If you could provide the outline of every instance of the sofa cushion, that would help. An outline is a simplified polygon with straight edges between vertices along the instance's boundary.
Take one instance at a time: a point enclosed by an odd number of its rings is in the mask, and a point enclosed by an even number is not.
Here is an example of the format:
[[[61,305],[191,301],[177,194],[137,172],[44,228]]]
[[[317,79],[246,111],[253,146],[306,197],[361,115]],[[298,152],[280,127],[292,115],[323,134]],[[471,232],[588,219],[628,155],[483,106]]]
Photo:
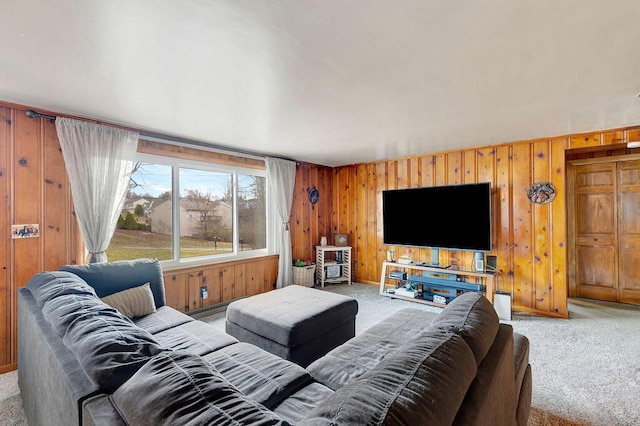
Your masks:
[[[96,293],[94,289],[78,276],[68,272],[56,271],[49,271],[40,273],[31,278],[25,286],[32,294],[38,305],[41,309],[47,301],[61,295],[70,294],[83,294],[96,297]]]
[[[150,333],[137,327],[127,318],[116,312],[89,312],[74,320],[69,326],[63,338],[64,343],[74,354],[85,372],[90,379],[107,393],[113,392],[153,356],[165,350]]]
[[[183,324],[194,321],[193,318],[175,309],[168,306],[164,306],[157,308],[156,312],[142,317],[132,319],[137,326],[146,330],[150,333],[154,335],[158,333]]]
[[[102,298],[103,302],[116,309],[128,318],[140,317],[148,315],[156,311],[153,295],[148,282],[141,286],[133,287],[129,289],[118,292]]]
[[[73,273],[81,277],[91,286],[95,289],[98,297],[102,298],[111,294],[133,287],[139,286],[149,281],[153,293],[156,309],[165,305],[165,297],[164,282],[161,267],[157,259],[138,259],[130,261],[120,261],[88,264],[84,265],[65,265],[59,268],[61,271],[65,271]]]
[[[423,331],[437,314],[413,308],[405,308],[391,315],[362,333],[334,349],[327,354],[310,365],[307,368],[313,378],[331,389],[336,390],[369,371],[382,360],[391,354],[395,354],[397,349]]]
[[[291,395],[277,406],[273,411],[284,420],[292,424],[297,424],[320,402],[324,400],[334,393],[334,391],[319,383],[313,382]]]
[[[128,426],[124,421],[111,402],[108,395],[102,394],[85,399],[82,403],[82,426],[101,426],[105,425],[112,426]]]
[[[262,425],[281,425],[288,424],[260,404],[246,397],[230,384],[225,379],[215,368],[198,356],[182,352],[166,352],[155,357],[143,367],[126,383],[112,395],[112,401],[127,423],[133,425],[239,425],[243,424]]]
[[[280,358],[253,345],[241,342],[224,348],[204,356],[203,358],[210,363],[234,386],[249,398],[262,404],[269,409],[273,408],[292,393],[312,382],[312,378],[306,370],[294,363]]]
[[[427,330],[399,349],[394,356],[387,357],[372,370],[354,381],[347,384],[323,401],[306,416],[298,425],[334,424],[339,425],[388,424],[417,425],[443,425],[452,423],[468,388],[475,376],[477,369],[472,351],[461,337],[453,333],[436,330]]]
[[[185,351],[201,356],[218,350],[224,347],[239,342],[235,338],[223,332],[219,331],[214,327],[201,321],[191,321],[158,333],[154,335],[155,339],[164,347],[174,350]]]
[[[457,297],[451,302],[446,307],[431,323],[431,328],[454,332],[462,337],[473,351],[477,366],[481,363],[495,339],[499,325],[499,320],[492,304],[481,294],[473,292],[468,292]]]
[[[118,311],[104,303],[94,295],[84,294],[65,294],[47,301],[42,308],[42,312],[44,316],[58,335],[63,336],[71,323],[78,318],[89,313],[94,314],[98,314],[107,312],[114,313]]]

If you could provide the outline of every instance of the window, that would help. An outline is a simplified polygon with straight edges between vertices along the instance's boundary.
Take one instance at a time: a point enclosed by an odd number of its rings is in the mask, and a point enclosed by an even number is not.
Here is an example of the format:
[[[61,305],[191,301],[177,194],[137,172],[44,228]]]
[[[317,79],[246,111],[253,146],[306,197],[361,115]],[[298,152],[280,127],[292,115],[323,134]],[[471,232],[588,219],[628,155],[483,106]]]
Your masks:
[[[238,174],[238,189],[237,194],[239,243],[241,251],[257,249],[266,249],[266,198],[265,194],[266,190],[266,180],[264,176],[260,176],[244,174]]]
[[[174,263],[196,259],[231,258],[266,252],[266,184],[265,171],[201,162],[180,160],[176,158],[138,154],[138,161],[135,166],[125,204],[107,254],[110,261],[148,257],[156,257],[162,261]]]

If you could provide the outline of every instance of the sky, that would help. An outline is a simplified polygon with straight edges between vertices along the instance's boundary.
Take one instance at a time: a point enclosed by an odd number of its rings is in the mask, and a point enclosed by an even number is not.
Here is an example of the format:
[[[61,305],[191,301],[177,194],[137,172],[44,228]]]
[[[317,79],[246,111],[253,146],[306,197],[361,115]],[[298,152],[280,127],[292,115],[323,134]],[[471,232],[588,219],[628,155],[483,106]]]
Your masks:
[[[231,176],[230,174],[218,172],[206,171],[180,167],[180,189],[181,195],[185,194],[187,189],[196,189],[205,194],[210,192],[214,198],[222,198],[228,186]],[[145,163],[142,163],[141,167],[132,175],[132,178],[139,186],[132,190],[137,195],[142,195],[147,194],[156,197],[167,191],[171,191],[171,166]],[[248,185],[250,179],[247,176],[239,175],[239,186]]]

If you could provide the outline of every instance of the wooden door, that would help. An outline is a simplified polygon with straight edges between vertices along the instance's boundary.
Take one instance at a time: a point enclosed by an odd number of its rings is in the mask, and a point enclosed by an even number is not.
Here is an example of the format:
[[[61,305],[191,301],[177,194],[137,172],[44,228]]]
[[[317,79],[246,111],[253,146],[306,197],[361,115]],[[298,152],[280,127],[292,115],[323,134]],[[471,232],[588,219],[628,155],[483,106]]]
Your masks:
[[[616,182],[615,163],[581,165],[575,169],[575,188],[576,272],[577,296],[584,297],[617,301],[616,216]]]
[[[572,181],[570,187],[574,198],[569,214],[570,228],[574,229],[573,264],[574,296],[604,300],[640,304],[640,160],[628,161],[609,160],[592,164],[582,164],[573,166]]]
[[[617,166],[618,196],[618,228],[619,250],[619,267],[618,271],[619,283],[619,302],[640,304],[640,160],[620,163]]]

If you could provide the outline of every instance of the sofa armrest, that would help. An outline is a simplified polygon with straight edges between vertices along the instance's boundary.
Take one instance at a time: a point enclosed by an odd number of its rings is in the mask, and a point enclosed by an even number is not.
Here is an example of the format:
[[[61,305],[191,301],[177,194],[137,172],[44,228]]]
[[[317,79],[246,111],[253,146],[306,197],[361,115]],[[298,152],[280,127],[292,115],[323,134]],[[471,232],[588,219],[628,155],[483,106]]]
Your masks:
[[[476,376],[467,393],[454,423],[456,425],[475,425],[479,424],[508,426],[516,423],[517,393],[514,389],[513,351],[514,343],[512,327],[506,324],[500,324],[494,343],[478,368]]]
[[[44,424],[77,425],[81,424],[81,404],[84,399],[99,393],[98,387],[89,379],[71,351],[64,344],[62,339],[46,320],[31,293],[25,288],[19,288],[18,293],[18,380],[26,416],[31,425]]]
[[[518,396],[518,400],[516,410],[516,418],[518,426],[527,426],[529,417],[532,398],[532,377],[531,366],[527,365],[522,382],[520,393]]]
[[[525,426],[527,425],[532,397],[532,371],[529,362],[529,340],[524,336],[514,332],[514,355],[516,402],[516,412],[517,424]]]
[[[514,332],[514,355],[515,377],[515,387],[516,395],[520,394],[521,388],[527,367],[529,363],[529,340],[523,335]]]

